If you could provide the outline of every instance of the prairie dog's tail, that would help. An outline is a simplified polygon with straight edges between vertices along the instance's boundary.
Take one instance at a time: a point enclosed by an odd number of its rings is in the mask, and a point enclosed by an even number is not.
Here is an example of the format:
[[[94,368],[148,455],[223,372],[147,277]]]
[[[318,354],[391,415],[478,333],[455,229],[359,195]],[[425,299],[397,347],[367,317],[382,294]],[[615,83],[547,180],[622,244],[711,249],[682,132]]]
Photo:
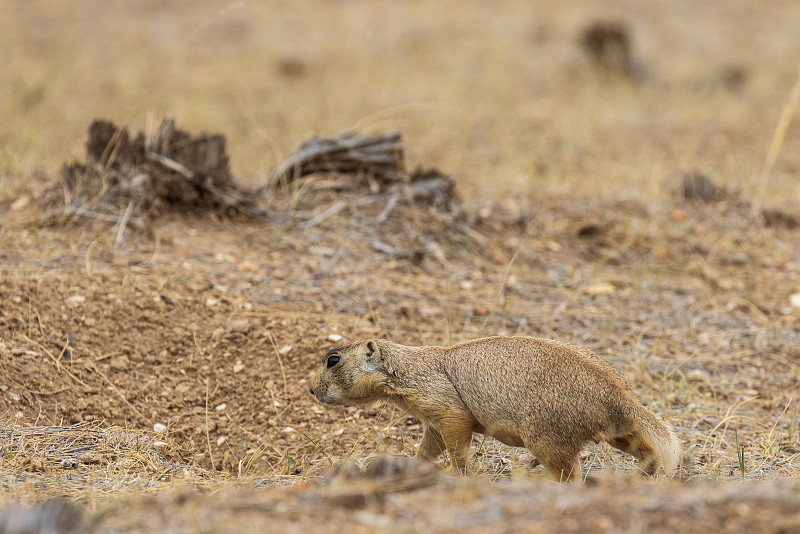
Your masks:
[[[632,451],[640,460],[642,469],[649,475],[653,475],[661,464],[664,468],[665,472],[669,477],[680,462],[682,449],[679,441],[671,425],[657,416],[647,408],[642,405],[635,415],[635,420],[638,427],[640,442],[638,448],[639,455]]]

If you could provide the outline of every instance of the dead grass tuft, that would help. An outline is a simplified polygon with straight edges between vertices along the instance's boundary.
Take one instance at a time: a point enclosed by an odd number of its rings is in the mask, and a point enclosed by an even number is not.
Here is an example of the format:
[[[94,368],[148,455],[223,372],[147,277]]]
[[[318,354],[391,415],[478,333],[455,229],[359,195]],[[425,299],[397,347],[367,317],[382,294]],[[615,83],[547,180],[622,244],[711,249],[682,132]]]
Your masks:
[[[616,21],[599,21],[591,24],[582,31],[580,41],[582,48],[597,70],[608,77],[617,78],[634,78],[637,73],[632,51],[632,41],[629,30],[626,24]]]
[[[3,501],[29,502],[38,500],[45,496],[63,496],[83,501],[117,497],[121,494],[148,491],[180,481],[195,484],[209,483],[213,479],[206,471],[186,464],[186,460],[192,451],[165,436],[129,430],[96,422],[67,426],[18,426],[12,422],[0,423],[0,485],[3,489]]]
[[[675,192],[677,197],[699,203],[704,203],[720,201],[730,196],[729,193],[722,187],[717,185],[708,176],[697,170],[694,170],[683,175],[680,182]]]

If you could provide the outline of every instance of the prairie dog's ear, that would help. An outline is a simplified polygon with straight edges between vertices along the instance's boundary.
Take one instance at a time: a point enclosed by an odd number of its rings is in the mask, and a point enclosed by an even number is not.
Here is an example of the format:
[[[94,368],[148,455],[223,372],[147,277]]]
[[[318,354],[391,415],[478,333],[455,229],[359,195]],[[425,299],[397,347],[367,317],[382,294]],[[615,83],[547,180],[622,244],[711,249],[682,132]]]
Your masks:
[[[372,372],[380,370],[383,364],[380,349],[374,340],[368,340],[363,343],[362,347],[364,351],[365,357],[361,367],[363,370]]]

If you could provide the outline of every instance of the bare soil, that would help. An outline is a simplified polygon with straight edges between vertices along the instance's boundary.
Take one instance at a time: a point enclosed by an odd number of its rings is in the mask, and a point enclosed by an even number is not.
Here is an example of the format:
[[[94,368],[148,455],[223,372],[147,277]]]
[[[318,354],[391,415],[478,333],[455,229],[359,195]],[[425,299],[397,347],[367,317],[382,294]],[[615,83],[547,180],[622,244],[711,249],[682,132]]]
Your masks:
[[[317,224],[300,228],[334,200],[324,192],[299,204],[282,227],[254,220],[214,220],[176,215],[161,220],[154,238],[130,232],[119,247],[106,224],[41,229],[24,222],[37,220],[37,207],[11,212],[3,222],[3,266],[0,284],[0,356],[5,500],[33,503],[47,495],[65,495],[89,508],[92,528],[129,532],[152,531],[157,524],[176,532],[195,520],[193,531],[230,531],[251,525],[330,529],[449,530],[471,525],[499,532],[520,527],[558,531],[677,531],[731,524],[730,533],[765,528],[788,533],[798,526],[788,486],[762,483],[800,474],[797,390],[800,383],[800,312],[790,297],[798,289],[800,234],[792,228],[759,224],[747,202],[735,198],[703,206],[681,199],[655,204],[543,195],[532,214],[510,214],[497,207],[447,218],[434,211],[399,209],[384,223],[375,222],[386,201],[365,202],[345,195],[343,208]],[[523,334],[555,338],[592,347],[622,371],[644,402],[675,425],[688,452],[675,482],[636,482],[632,460],[603,446],[590,447],[582,458],[585,476],[602,478],[601,486],[563,487],[547,483],[527,452],[476,437],[475,479],[463,482],[434,474],[417,488],[414,473],[354,490],[326,490],[319,477],[346,458],[367,467],[382,456],[410,457],[421,431],[416,420],[383,405],[332,410],[317,404],[308,391],[308,376],[331,346],[364,337],[383,336],[409,344],[443,344],[493,334]],[[93,457],[74,456],[64,440],[44,446],[42,428],[98,433],[85,448]],[[131,464],[134,452],[104,443],[103,433],[118,435],[121,430],[141,436],[142,447],[158,457]],[[129,494],[142,493],[141,477],[164,496],[117,501],[121,490],[87,492],[85,488],[132,479]],[[356,495],[356,504],[327,499],[323,491]],[[619,494],[637,495],[621,503]]]

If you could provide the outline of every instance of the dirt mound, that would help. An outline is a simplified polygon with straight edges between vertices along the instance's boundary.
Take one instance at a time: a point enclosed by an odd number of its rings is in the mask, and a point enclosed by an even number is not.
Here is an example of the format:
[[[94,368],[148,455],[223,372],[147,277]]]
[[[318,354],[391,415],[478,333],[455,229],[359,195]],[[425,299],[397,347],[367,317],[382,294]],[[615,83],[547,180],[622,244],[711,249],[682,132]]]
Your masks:
[[[796,532],[800,526],[800,488],[795,480],[747,486],[704,482],[688,485],[663,480],[655,482],[619,477],[590,478],[585,484],[561,485],[523,477],[494,483],[484,478],[459,479],[431,472],[420,477],[418,466],[407,460],[404,473],[401,468],[391,477],[355,476],[346,484],[314,482],[295,490],[230,488],[209,495],[173,494],[137,497],[86,522],[89,532],[267,532],[406,532],[453,532],[457,531],[571,533],[628,533],[718,532],[735,533],[766,532],[785,533]],[[29,510],[13,509],[13,515],[34,525],[51,517],[46,506]],[[70,507],[68,517],[79,523],[82,517],[78,510]]]
[[[62,534],[79,534],[86,531],[86,525],[83,519],[81,510],[74,505],[59,499],[51,499],[34,508],[28,509],[20,507],[14,507],[4,510],[0,510],[0,533],[9,534],[55,533]]]

